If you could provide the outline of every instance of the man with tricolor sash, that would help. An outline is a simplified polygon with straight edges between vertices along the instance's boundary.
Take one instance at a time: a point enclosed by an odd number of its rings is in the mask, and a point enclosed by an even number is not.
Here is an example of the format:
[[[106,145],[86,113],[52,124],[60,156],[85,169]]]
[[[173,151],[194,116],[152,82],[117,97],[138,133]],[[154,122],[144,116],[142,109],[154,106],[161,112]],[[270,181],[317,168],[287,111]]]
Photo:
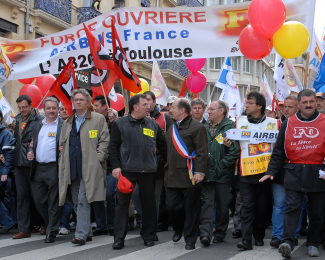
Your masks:
[[[291,252],[295,246],[295,232],[298,224],[304,197],[306,193],[308,198],[309,218],[309,222],[307,238],[308,256],[313,257],[320,256],[317,248],[321,240],[321,229],[323,221],[323,208],[325,193],[325,182],[324,171],[325,143],[325,116],[316,110],[316,95],[312,90],[306,89],[300,92],[297,98],[299,111],[282,123],[269,166],[265,176],[259,181],[263,182],[269,179],[273,180],[284,168],[284,185],[286,196],[286,207],[284,215],[284,223],[283,240],[278,250],[284,258],[291,258]]]
[[[267,226],[272,207],[271,182],[260,183],[259,180],[267,170],[273,148],[273,143],[253,143],[241,140],[240,142],[240,161],[239,159],[240,173],[238,176],[238,184],[242,202],[241,215],[241,219],[242,241],[238,243],[237,247],[244,250],[252,250],[252,235],[254,236],[255,242],[255,246],[264,246],[265,229]],[[252,92],[247,95],[246,110],[247,116],[241,116],[237,118],[236,129],[243,129],[247,130],[246,134],[248,141],[250,137],[250,130],[257,130],[261,131],[278,129],[277,120],[272,118],[266,117],[265,113],[266,103],[265,97],[261,94],[256,92]]]
[[[208,142],[205,127],[199,122],[194,120],[191,115],[191,107],[189,101],[184,98],[178,98],[173,103],[170,112],[172,117],[176,122],[167,132],[166,136],[168,157],[167,155],[168,168],[165,176],[166,198],[166,202],[174,230],[173,241],[176,242],[180,240],[183,234],[183,229],[186,244],[185,249],[190,250],[194,249],[197,238],[199,235],[199,223],[201,203],[200,204],[202,181],[204,178],[207,168],[208,152]]]

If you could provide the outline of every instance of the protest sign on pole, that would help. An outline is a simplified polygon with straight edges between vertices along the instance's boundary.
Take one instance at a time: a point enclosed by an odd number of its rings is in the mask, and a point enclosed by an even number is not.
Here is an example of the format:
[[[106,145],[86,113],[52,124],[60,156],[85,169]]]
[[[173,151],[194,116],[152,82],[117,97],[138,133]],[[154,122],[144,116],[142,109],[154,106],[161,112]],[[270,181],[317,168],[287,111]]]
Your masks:
[[[270,106],[272,103],[273,96],[268,82],[265,74],[264,73],[260,89],[260,93],[263,94],[266,100],[266,107]]]
[[[131,7],[111,10],[84,23],[100,42],[104,36],[104,48],[112,55],[112,41],[111,22],[115,23],[122,45],[125,49],[126,55],[130,62],[135,61],[170,60],[195,58],[241,56],[238,43],[239,34],[248,25],[248,9],[251,2],[245,2],[234,5],[223,5],[199,7],[157,8],[143,7],[135,8]],[[14,65],[10,80],[25,78],[26,76],[35,77],[51,74],[59,74],[68,61],[69,57],[73,58],[76,70],[91,68],[91,58],[88,41],[82,23],[66,30],[40,38],[26,41],[0,38],[4,50],[8,57]],[[288,21],[292,20],[300,22],[307,26],[308,31],[313,32],[313,27],[315,0],[284,0],[286,7]]]

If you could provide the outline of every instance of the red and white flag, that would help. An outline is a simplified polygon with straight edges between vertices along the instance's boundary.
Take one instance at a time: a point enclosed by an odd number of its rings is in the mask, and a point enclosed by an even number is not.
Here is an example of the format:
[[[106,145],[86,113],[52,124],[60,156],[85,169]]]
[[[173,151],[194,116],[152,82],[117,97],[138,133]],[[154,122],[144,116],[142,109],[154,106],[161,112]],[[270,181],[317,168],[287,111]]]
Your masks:
[[[50,89],[50,90],[61,102],[64,106],[68,113],[71,115],[73,111],[71,99],[71,93],[73,89],[77,89],[77,84],[74,71],[73,60],[70,58],[69,62],[67,64],[57,78]]]
[[[132,70],[129,62],[125,53],[114,24],[113,21],[111,27],[112,31],[112,35],[113,55],[114,63],[115,67],[115,71],[117,75],[122,82],[123,88],[124,88],[134,93],[139,93],[141,90],[140,80]]]

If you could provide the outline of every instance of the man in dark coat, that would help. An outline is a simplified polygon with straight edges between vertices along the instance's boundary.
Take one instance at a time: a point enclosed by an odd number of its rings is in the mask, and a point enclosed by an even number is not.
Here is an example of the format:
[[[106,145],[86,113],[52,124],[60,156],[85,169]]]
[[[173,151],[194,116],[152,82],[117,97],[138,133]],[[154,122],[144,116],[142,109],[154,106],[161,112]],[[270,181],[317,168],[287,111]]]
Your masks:
[[[308,255],[311,257],[319,256],[318,248],[321,238],[321,228],[323,221],[323,214],[322,208],[324,203],[325,189],[325,177],[321,175],[319,171],[324,169],[323,163],[325,155],[325,116],[316,110],[316,94],[311,90],[305,89],[298,94],[298,112],[283,122],[271,158],[266,175],[259,181],[262,182],[270,178],[271,180],[279,174],[284,166],[284,184],[286,196],[286,206],[284,218],[284,223],[283,242],[279,247],[278,251],[286,258],[291,258],[291,252],[294,248],[295,244],[295,231],[297,227],[305,194],[307,193],[309,208],[309,224],[307,238]]]
[[[167,208],[170,214],[174,231],[173,242],[181,240],[183,228],[187,251],[195,248],[195,243],[199,234],[199,227],[201,187],[201,183],[204,178],[207,168],[208,151],[207,146],[208,143],[206,131],[204,125],[194,120],[190,114],[191,107],[187,99],[183,98],[179,98],[174,101],[170,111],[172,116],[177,122],[171,127],[170,127],[166,135],[168,158],[167,156],[168,166],[167,174],[165,176],[166,198]],[[181,155],[181,150],[184,153]]]
[[[33,137],[33,132],[36,126],[42,121],[44,117],[38,114],[32,105],[32,101],[30,97],[26,95],[21,95],[16,100],[20,113],[15,117],[16,121],[16,128],[14,134],[16,140],[16,144],[14,152],[15,175],[17,194],[17,220],[19,228],[19,233],[12,238],[17,239],[26,238],[31,236],[31,213],[30,207],[32,202],[31,198],[30,177],[31,167],[32,163],[27,158],[27,153]]]
[[[235,123],[227,117],[227,104],[222,101],[213,101],[208,109],[209,119],[205,125],[209,143],[208,144],[209,153],[208,158],[208,163],[206,175],[203,183],[201,199],[202,203],[200,219],[200,240],[203,245],[209,246],[212,237],[214,234],[213,243],[221,243],[226,236],[226,232],[228,228],[229,220],[229,207],[232,197],[232,183],[234,178],[235,166],[236,161],[239,157],[240,153],[239,145],[238,141],[233,141],[232,144],[229,148],[224,145],[222,134],[226,132],[227,130],[235,128]],[[213,233],[213,211],[216,204],[215,230]]]

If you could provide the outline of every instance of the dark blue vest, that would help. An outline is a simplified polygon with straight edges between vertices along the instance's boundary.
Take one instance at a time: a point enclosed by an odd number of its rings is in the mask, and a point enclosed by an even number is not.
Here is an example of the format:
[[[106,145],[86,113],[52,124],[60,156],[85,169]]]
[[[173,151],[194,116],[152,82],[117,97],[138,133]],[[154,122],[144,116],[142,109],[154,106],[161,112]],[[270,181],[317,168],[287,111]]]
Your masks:
[[[69,146],[70,166],[70,168],[71,180],[75,180],[77,178],[81,179],[82,177],[82,154],[80,136],[80,128],[78,133],[77,131],[75,121],[75,117],[72,125],[72,129],[70,133]]]

